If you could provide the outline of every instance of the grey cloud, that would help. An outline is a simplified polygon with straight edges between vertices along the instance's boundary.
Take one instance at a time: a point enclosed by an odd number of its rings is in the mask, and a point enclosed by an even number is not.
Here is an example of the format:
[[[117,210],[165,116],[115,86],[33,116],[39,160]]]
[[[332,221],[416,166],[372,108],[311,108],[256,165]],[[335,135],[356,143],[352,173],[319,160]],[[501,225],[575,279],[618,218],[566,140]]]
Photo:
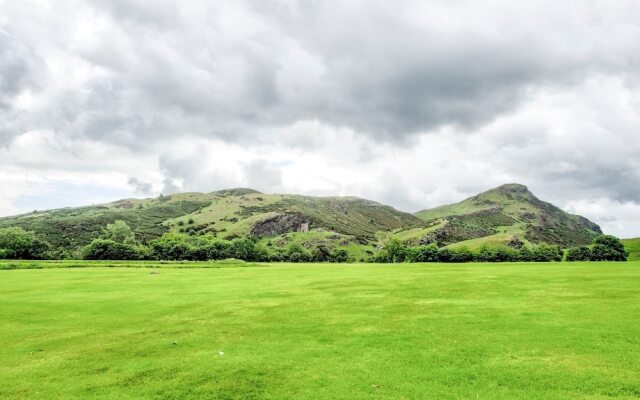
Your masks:
[[[76,49],[71,46],[60,50],[111,71],[86,81],[85,90],[70,94],[76,118],[70,121],[53,112],[41,116],[51,127],[133,147],[180,133],[186,133],[246,143],[271,140],[268,136],[256,137],[255,132],[264,126],[283,127],[301,120],[316,119],[338,127],[347,126],[362,134],[387,141],[405,143],[404,138],[448,124],[472,131],[519,107],[532,85],[573,85],[591,73],[637,75],[640,49],[638,34],[598,26],[587,11],[573,15],[571,30],[558,30],[557,34],[547,32],[554,17],[572,8],[567,6],[552,9],[495,4],[496,13],[486,17],[493,23],[473,18],[479,7],[460,9],[438,2],[432,3],[423,20],[412,20],[411,13],[424,3],[404,0],[391,10],[386,2],[370,1],[346,5],[341,2],[306,3],[257,2],[208,4],[196,1],[154,3],[117,1],[96,3],[97,10],[112,17],[114,25],[100,35],[95,45]],[[600,24],[632,23],[635,10],[610,14],[599,15]],[[233,33],[223,18],[232,9],[245,17]],[[445,20],[460,17],[461,26],[448,26]],[[581,36],[602,38],[577,43]],[[598,8],[588,4],[584,9],[597,13]],[[196,20],[196,9],[205,15]],[[92,99],[98,97],[104,104],[98,105]]]
[[[139,180],[139,179],[135,177],[130,177],[127,183],[133,188],[136,194],[145,195],[151,195],[153,192],[153,188],[151,184],[147,182],[143,182]],[[166,186],[165,184],[165,188],[166,190]]]
[[[27,90],[36,90],[42,82],[41,59],[26,45],[13,35],[0,29],[0,146],[5,144],[18,133],[15,123],[20,117],[19,111],[15,107],[14,102],[18,96]]]
[[[12,97],[17,95],[27,88],[33,85],[38,72],[36,70],[37,58],[27,46],[22,43],[14,36],[0,30],[0,108],[6,108],[10,107],[10,101]]]
[[[203,150],[199,150],[193,151],[186,148],[182,154],[164,154],[159,157],[159,164],[163,177],[163,193],[172,193],[180,191],[191,191],[208,192],[233,187],[241,186],[234,176],[228,176],[223,171],[207,169],[207,161],[210,156]]]
[[[282,173],[280,169],[270,164],[267,160],[259,159],[252,161],[245,165],[244,170],[246,186],[259,190],[270,192],[277,192],[282,186]]]
[[[151,24],[160,27],[169,27],[175,24],[177,18],[179,18],[178,8],[175,1],[171,0],[155,0],[151,8],[147,1],[133,0],[98,0],[97,4],[108,11],[117,20],[133,23]]]
[[[169,177],[164,177],[162,184],[163,182],[162,194],[170,194],[177,193],[181,191],[181,187],[175,183],[173,179]]]

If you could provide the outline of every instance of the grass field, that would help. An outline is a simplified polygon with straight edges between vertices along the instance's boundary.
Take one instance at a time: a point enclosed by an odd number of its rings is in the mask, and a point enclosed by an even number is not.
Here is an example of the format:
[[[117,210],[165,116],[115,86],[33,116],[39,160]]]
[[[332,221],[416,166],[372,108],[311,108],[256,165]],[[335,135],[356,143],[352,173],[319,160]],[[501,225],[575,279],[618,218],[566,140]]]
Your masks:
[[[91,267],[0,271],[0,399],[529,399],[638,399],[640,388],[640,262],[618,263],[521,264],[281,265],[214,268],[177,268],[165,263],[156,268]]]
[[[632,239],[623,239],[622,241],[626,249],[629,253],[628,257],[629,261],[640,261],[640,238],[634,238]]]

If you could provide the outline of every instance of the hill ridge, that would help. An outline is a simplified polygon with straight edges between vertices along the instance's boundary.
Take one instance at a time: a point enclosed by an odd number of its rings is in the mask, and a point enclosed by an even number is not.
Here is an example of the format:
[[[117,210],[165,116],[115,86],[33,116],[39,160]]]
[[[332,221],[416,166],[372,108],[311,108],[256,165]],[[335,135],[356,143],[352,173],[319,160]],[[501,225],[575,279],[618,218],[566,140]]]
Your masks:
[[[137,239],[145,243],[168,232],[191,236],[210,235],[223,239],[250,237],[269,246],[283,247],[295,242],[308,247],[320,244],[333,248],[346,248],[358,258],[375,250],[386,237],[393,236],[405,242],[418,244],[435,243],[441,246],[475,246],[498,243],[516,246],[520,243],[540,243],[544,242],[566,246],[589,243],[601,230],[596,224],[583,217],[569,214],[554,206],[539,199],[523,184],[509,183],[488,190],[454,204],[445,205],[411,214],[381,203],[356,196],[313,196],[297,194],[266,194],[250,188],[230,188],[207,193],[184,192],[143,199],[129,198],[91,206],[59,208],[0,218],[0,228],[18,226],[37,233],[62,251],[73,251],[100,236],[105,226],[117,220],[123,220],[134,230]]]

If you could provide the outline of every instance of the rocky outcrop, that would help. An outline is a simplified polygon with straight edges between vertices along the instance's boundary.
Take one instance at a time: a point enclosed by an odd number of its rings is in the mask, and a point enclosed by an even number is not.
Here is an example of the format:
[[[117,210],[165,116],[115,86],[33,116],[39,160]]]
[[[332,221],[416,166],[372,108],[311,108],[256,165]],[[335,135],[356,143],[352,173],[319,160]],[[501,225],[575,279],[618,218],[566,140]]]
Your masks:
[[[255,223],[250,232],[252,236],[260,238],[270,236],[274,236],[291,232],[307,232],[313,224],[310,218],[304,215],[297,213],[282,213],[257,222]]]

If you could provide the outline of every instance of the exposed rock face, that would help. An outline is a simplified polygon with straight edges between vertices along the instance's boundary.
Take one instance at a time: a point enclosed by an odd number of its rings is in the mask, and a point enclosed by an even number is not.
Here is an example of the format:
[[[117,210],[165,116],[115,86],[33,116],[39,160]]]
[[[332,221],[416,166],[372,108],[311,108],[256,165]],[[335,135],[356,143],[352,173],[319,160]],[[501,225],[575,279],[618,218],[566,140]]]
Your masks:
[[[255,223],[250,232],[252,236],[259,237],[273,236],[293,232],[307,232],[312,224],[310,218],[304,215],[297,213],[283,213]]]

